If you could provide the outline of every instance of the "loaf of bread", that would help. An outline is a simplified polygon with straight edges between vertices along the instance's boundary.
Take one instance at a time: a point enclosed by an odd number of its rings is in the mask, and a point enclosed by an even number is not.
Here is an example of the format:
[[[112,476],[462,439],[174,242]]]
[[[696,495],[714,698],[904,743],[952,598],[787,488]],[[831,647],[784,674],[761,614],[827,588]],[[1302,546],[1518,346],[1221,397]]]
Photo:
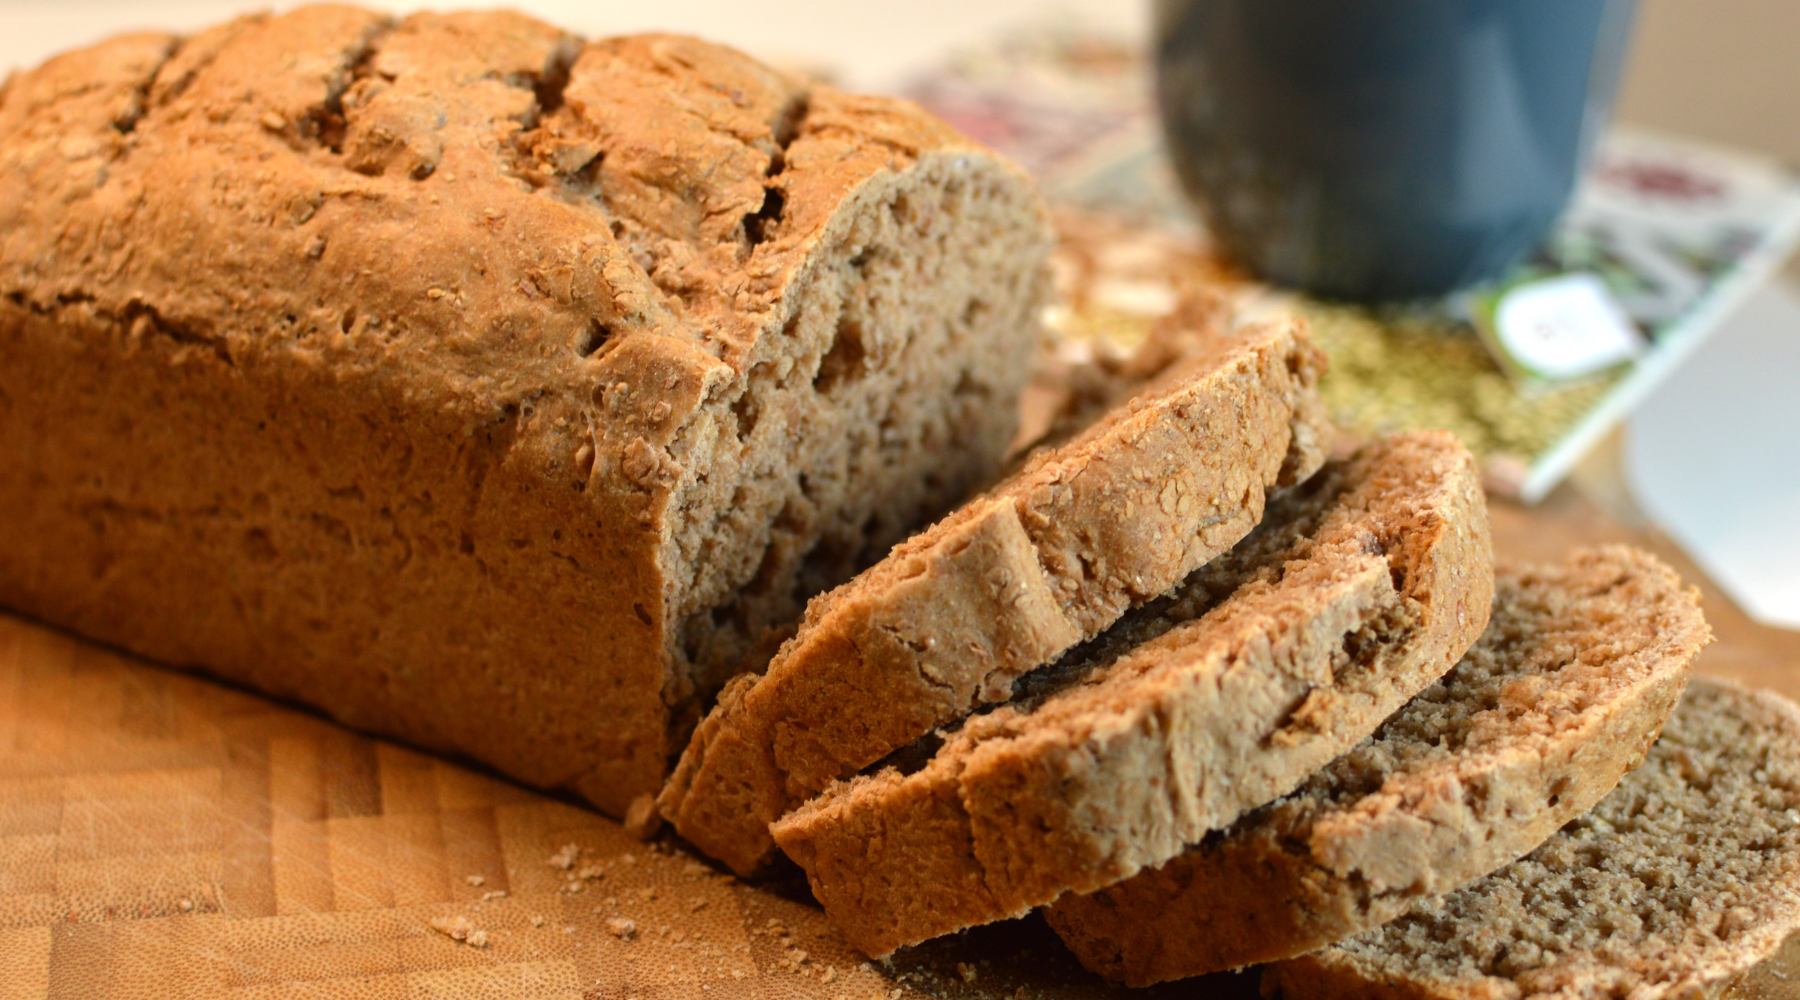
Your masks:
[[[1088,968],[1138,986],[1298,955],[1397,917],[1423,898],[1447,892],[1527,854],[1568,821],[1589,809],[1644,757],[1686,686],[1689,665],[1709,637],[1695,592],[1655,558],[1625,546],[1575,552],[1564,565],[1504,568],[1497,576],[1493,616],[1483,637],[1448,675],[1409,702],[1365,742],[1310,777],[1300,788],[1165,864],[1093,894],[1066,896],[1045,911],[1047,919]]]
[[[659,802],[682,836],[742,874],[751,874],[776,853],[768,824],[816,793],[981,705],[1009,698],[1014,680],[1113,624],[1128,608],[1156,597],[1245,536],[1262,516],[1266,490],[1310,477],[1324,460],[1329,428],[1314,387],[1323,359],[1292,319],[1202,335],[1206,345],[1071,440],[1040,452],[1012,476],[905,543],[869,571],[813,602],[795,637],[781,647],[762,676],[735,680],[696,731]]]
[[[1685,1000],[1707,996],[1776,951],[1800,926],[1800,708],[1780,696],[1696,677],[1645,762],[1590,811],[1567,825],[1527,856],[1456,892],[1424,902],[1394,922],[1318,951],[1266,967],[1263,993],[1295,1000],[1533,1000]]]
[[[1375,443],[1271,501],[1266,519],[1244,542],[1052,667],[1021,678],[1014,702],[970,719],[939,745],[913,748],[892,767],[838,784],[773,824],[778,845],[806,871],[815,896],[852,944],[872,956],[965,927],[1016,916],[1069,892],[1090,892],[1169,859],[1238,816],[1294,789],[1305,777],[1363,739],[1406,700],[1448,671],[1486,626],[1494,586],[1486,509],[1470,454],[1449,434],[1405,434]]]
[[[763,634],[991,478],[1010,437],[1047,287],[1048,222],[1026,177],[909,104],[797,82],[728,50],[675,36],[583,41],[515,13],[420,14],[398,22],[348,6],[242,18],[186,38],[152,33],[119,38],[12,77],[0,98],[0,516],[0,605],[173,665],[199,668],[425,747],[472,757],[537,786],[570,788],[615,815],[656,788],[701,709]]]

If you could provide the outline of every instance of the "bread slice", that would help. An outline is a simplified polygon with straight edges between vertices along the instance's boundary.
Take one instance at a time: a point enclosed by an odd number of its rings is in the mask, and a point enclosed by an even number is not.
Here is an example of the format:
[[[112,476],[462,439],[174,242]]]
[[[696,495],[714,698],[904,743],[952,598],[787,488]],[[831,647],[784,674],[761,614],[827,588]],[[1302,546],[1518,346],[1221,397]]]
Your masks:
[[[1151,323],[1142,339],[1130,348],[1110,340],[1098,338],[1056,338],[1048,340],[1033,366],[1032,377],[1021,394],[1019,435],[1015,443],[1019,463],[1038,450],[1063,444],[1133,397],[1148,392],[1195,359],[1211,353],[1220,331],[1237,322],[1234,307],[1222,291],[1206,285],[1182,290],[1171,312]]]
[[[796,81],[731,50],[684,37],[644,36],[588,42],[514,12],[422,13],[400,20],[345,5],[242,18],[192,35],[128,35],[12,76],[0,100],[0,518],[0,605],[168,663],[200,668],[428,748],[470,756],[533,785],[571,788],[616,816],[658,788],[701,711],[767,627],[797,619],[809,597],[846,579],[998,474],[1048,292],[1049,221],[1028,177],[910,104]]]
[[[1498,575],[1493,614],[1485,634],[1449,674],[1408,703],[1372,736],[1305,782],[1295,793],[1247,816],[1224,832],[1162,865],[1092,894],[1066,896],[1046,910],[1048,921],[1090,970],[1138,986],[1297,955],[1395,918],[1422,897],[1447,892],[1526,854],[1566,822],[1589,809],[1639,762],[1681,696],[1690,663],[1709,637],[1696,597],[1664,564],[1633,548],[1613,547],[1576,553],[1563,565],[1502,570]]]
[[[1800,925],[1800,709],[1782,697],[1696,677],[1645,762],[1589,812],[1571,822],[1528,856],[1454,893],[1418,904],[1412,912],[1380,928],[1265,970],[1264,989],[1291,998],[1407,998],[1411,1000],[1471,1000],[1490,997],[1623,998],[1642,1000],[1698,996],[1774,953]]]
[[[906,543],[865,574],[812,602],[796,636],[782,646],[761,677],[744,677],[730,685],[694,735],[659,801],[680,835],[743,875],[754,872],[775,854],[768,824],[816,792],[985,703],[1006,699],[1015,678],[1110,625],[1129,607],[1155,597],[1246,535],[1263,515],[1265,490],[1312,475],[1325,457],[1327,426],[1313,387],[1323,362],[1295,320],[1217,332],[1208,349],[1165,375],[1149,390],[1060,446],[1040,452],[1008,479]]]
[[[1092,891],[1168,859],[1206,834],[1295,787],[1305,776],[1356,744],[1405,701],[1454,664],[1487,624],[1493,581],[1486,511],[1471,457],[1452,436],[1406,434],[1372,444],[1272,502],[1266,519],[1245,542],[1056,667],[1024,679],[1015,703],[971,719],[912,773],[895,766],[836,786],[773,825],[779,845],[806,870],[815,895],[851,942],[871,956],[968,926],[1018,915],[1070,891]]]

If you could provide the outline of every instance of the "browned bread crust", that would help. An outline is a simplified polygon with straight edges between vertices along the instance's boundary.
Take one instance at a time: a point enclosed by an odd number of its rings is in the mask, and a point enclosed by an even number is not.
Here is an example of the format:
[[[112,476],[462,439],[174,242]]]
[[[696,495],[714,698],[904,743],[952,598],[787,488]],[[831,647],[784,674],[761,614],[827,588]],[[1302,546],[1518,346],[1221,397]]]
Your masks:
[[[1579,552],[1563,565],[1507,569],[1498,574],[1493,616],[1481,639],[1449,674],[1407,704],[1366,741],[1306,781],[1296,792],[1243,818],[1230,829],[1162,865],[1090,895],[1067,895],[1045,911],[1050,923],[1091,970],[1138,986],[1297,955],[1395,918],[1422,897],[1444,893],[1519,858],[1600,799],[1642,760],[1686,686],[1689,664],[1710,636],[1694,593],[1664,564],[1637,550],[1616,547]]]
[[[983,703],[1007,699],[1014,679],[1113,623],[1129,606],[1151,599],[1242,538],[1262,516],[1266,489],[1309,476],[1325,458],[1327,426],[1313,387],[1324,360],[1291,319],[1214,335],[1206,349],[1158,380],[1159,389],[1139,396],[1061,446],[1038,453],[1019,472],[896,549],[864,575],[812,602],[796,636],[783,645],[762,676],[735,681],[696,732],[661,797],[663,811],[687,840],[742,874],[752,873],[776,853],[767,824],[812,795]]]
[[[807,872],[815,895],[853,944],[873,956],[964,927],[1018,915],[1071,891],[1092,891],[1166,860],[1218,827],[1292,789],[1308,774],[1360,741],[1405,700],[1444,674],[1487,624],[1493,581],[1486,509],[1470,455],[1452,437],[1439,433],[1403,435],[1378,442],[1272,501],[1267,519],[1242,545],[1047,672],[1026,676],[1017,703],[971,719],[912,774],[894,767],[835,786],[773,825],[776,841]]]
[[[992,477],[1009,438],[1045,295],[1049,226],[1027,178],[908,103],[798,83],[730,50],[675,36],[583,41],[515,13],[421,14],[399,21],[352,7],[320,6],[240,19],[186,38],[135,34],[13,76],[0,96],[0,517],[0,604],[172,664],[196,666],[430,748],[472,756],[534,785],[571,787],[614,814],[657,787],[701,705],[761,634]]]
[[[1266,967],[1264,994],[1307,1000],[1474,1000],[1488,997],[1658,1000],[1704,996],[1769,956],[1800,926],[1800,707],[1771,692],[1752,692],[1723,681],[1697,676],[1646,759],[1591,811],[1565,826],[1531,854],[1458,891],[1423,903],[1393,922],[1316,952]]]

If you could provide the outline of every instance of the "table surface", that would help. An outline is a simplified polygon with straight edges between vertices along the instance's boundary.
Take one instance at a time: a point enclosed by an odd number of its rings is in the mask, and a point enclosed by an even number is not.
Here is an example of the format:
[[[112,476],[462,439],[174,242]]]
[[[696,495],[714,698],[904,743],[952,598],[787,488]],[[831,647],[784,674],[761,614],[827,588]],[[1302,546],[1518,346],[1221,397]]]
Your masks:
[[[1252,997],[1254,977],[1217,977],[1146,991],[1125,991],[1082,973],[1037,919],[1015,922],[915,949],[888,966],[867,966],[838,938],[798,884],[752,886],[730,879],[668,843],[640,844],[604,817],[473,770],[349,732],[311,715],[215,683],[153,667],[20,620],[0,615],[0,999],[99,996],[413,998],[893,997]],[[1531,510],[1500,502],[1492,510],[1497,550],[1505,557],[1550,561],[1577,545],[1622,541],[1644,545],[1699,584],[1717,638],[1696,669],[1800,696],[1800,634],[1761,627],[1730,605],[1667,540],[1609,514],[1602,472]],[[1791,947],[1732,988],[1733,997],[1800,998],[1800,944]],[[485,949],[457,942],[430,924],[459,916],[489,935]],[[566,843],[580,850],[567,869],[550,863]],[[632,920],[636,935],[620,938],[607,922]]]

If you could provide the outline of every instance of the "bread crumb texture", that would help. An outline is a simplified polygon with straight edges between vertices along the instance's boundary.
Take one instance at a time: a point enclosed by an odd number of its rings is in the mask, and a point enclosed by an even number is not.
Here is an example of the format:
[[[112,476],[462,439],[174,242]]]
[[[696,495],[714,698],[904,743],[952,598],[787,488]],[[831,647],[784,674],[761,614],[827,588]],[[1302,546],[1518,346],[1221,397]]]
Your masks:
[[[0,604],[169,664],[192,665],[436,751],[469,755],[533,785],[572,788],[615,816],[656,789],[701,709],[763,635],[998,473],[1048,290],[1049,222],[1027,177],[910,104],[797,81],[726,48],[667,34],[586,41],[514,12],[419,13],[399,20],[349,6],[320,6],[242,17],[192,35],[126,35],[11,76],[0,94],[0,429],[0,518],[11,530],[0,572]]]
[[[1137,395],[1061,446],[1040,450],[1019,471],[894,550],[867,573],[811,602],[797,635],[779,647],[763,676],[735,681],[697,730],[659,799],[681,836],[742,874],[755,873],[777,853],[767,825],[820,790],[981,705],[1007,699],[1013,680],[1110,625],[1131,606],[1154,598],[1243,537],[1262,517],[1267,490],[1307,478],[1324,462],[1328,432],[1314,389],[1323,360],[1291,319],[1229,330],[1220,311],[1206,313],[1200,344]]]
[[[806,870],[816,898],[852,942],[872,956],[964,927],[1016,916],[1070,891],[1090,892],[1166,860],[1238,816],[1292,790],[1305,776],[1363,739],[1404,701],[1446,672],[1487,625],[1493,579],[1486,510],[1470,456],[1447,434],[1411,434],[1380,441],[1275,498],[1266,517],[1245,542],[1048,669],[1020,679],[1013,703],[971,718],[956,732],[913,748],[882,770],[835,786],[773,825],[780,847]]]
[[[1696,594],[1655,558],[1627,547],[1581,551],[1559,566],[1503,568],[1497,575],[1493,615],[1480,640],[1445,677],[1416,696],[1365,741],[1306,780],[1299,789],[1168,862],[1089,896],[1065,896],[1045,913],[1053,927],[1092,970],[1138,986],[1297,955],[1396,917],[1420,898],[1448,891],[1522,856],[1601,798],[1640,760],[1679,699],[1692,660],[1709,637]]]
[[[1290,997],[1474,998],[1479,997],[1655,998],[1698,996],[1774,953],[1800,922],[1800,708],[1772,693],[1748,691],[1722,681],[1697,677],[1644,763],[1588,813],[1574,820],[1527,856],[1453,894],[1420,903],[1410,913],[1378,929],[1265,970],[1265,989]]]

